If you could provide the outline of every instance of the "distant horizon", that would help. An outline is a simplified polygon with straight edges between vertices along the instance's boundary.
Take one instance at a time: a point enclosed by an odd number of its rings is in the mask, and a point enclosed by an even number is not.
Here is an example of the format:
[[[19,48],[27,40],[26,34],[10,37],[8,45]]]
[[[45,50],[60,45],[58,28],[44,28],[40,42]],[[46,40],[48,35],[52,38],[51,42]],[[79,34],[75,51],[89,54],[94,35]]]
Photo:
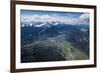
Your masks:
[[[51,11],[47,11],[33,10],[21,10],[21,23],[25,23],[40,22],[59,22],[67,24],[89,24],[89,21],[90,17],[89,13],[85,12],[65,12]]]

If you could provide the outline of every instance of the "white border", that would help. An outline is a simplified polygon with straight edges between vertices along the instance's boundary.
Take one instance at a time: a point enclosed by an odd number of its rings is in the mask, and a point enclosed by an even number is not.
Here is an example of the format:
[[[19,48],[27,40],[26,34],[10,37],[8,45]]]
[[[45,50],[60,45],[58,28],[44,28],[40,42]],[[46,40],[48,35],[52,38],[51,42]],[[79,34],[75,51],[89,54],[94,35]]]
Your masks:
[[[94,37],[94,10],[92,9],[76,8],[64,7],[58,7],[46,6],[42,6],[28,5],[16,5],[16,69],[30,68],[34,68],[47,67],[63,66],[68,66],[81,65],[94,64],[94,39],[93,41]],[[40,63],[42,62],[36,63],[37,62],[31,63],[19,63],[21,62],[20,59],[21,61],[20,57],[21,53],[20,48],[21,44],[20,46],[20,11],[21,9],[34,10],[39,10],[54,11],[62,11],[66,12],[64,11],[69,12],[67,11],[74,12],[89,12],[90,14],[90,42],[91,40],[90,45],[90,60],[82,60],[78,61],[80,60],[75,61],[77,60],[71,61],[62,61],[58,62],[60,61],[54,62],[44,62]]]

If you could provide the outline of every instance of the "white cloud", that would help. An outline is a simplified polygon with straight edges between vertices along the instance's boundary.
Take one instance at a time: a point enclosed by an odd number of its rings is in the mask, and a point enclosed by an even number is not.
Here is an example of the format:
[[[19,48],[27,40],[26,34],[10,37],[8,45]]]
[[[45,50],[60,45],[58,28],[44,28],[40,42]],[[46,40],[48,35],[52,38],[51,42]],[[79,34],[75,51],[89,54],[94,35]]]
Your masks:
[[[87,13],[82,14],[79,18],[82,19],[88,19],[90,15]]]
[[[82,14],[79,18],[81,23],[85,24],[89,24],[89,17],[90,17],[89,13],[86,13]]]
[[[88,24],[87,23],[89,24],[90,23],[86,21],[89,20],[89,14],[83,13],[85,14],[83,14],[78,18],[72,18],[67,16],[55,15],[21,15],[21,21],[22,23],[26,23],[39,22],[47,22],[51,23],[52,22],[58,22],[68,24],[74,25],[77,24],[81,24],[79,23],[83,24],[82,23]]]

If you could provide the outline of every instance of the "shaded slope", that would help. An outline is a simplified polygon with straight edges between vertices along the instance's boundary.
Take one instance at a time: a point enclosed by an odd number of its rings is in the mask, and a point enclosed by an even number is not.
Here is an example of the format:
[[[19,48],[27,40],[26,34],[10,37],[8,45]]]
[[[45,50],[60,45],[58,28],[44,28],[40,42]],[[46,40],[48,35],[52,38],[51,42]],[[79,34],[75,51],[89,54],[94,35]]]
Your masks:
[[[65,41],[64,40],[64,39],[59,38],[61,39],[57,41],[57,38],[59,37],[54,37],[56,38],[49,38],[46,40],[41,41],[37,41],[37,42],[26,45],[22,47],[22,51],[21,58],[22,58],[21,62],[38,62],[53,61],[57,61],[72,60],[77,60],[88,59],[88,56],[84,53],[78,49],[73,47],[70,43],[71,42]]]

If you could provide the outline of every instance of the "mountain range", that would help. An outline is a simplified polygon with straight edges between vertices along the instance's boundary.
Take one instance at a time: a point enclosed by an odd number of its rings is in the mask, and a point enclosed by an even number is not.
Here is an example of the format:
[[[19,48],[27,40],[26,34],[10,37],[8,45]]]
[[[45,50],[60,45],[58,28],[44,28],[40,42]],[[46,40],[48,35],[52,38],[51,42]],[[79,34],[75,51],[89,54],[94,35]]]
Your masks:
[[[38,22],[40,21],[36,22],[34,21],[32,22],[27,22],[27,23],[25,22],[21,23],[21,62],[36,62],[53,61],[57,61],[74,60],[82,60],[89,59],[89,24],[81,23],[83,24],[69,24],[57,21],[47,22]]]

